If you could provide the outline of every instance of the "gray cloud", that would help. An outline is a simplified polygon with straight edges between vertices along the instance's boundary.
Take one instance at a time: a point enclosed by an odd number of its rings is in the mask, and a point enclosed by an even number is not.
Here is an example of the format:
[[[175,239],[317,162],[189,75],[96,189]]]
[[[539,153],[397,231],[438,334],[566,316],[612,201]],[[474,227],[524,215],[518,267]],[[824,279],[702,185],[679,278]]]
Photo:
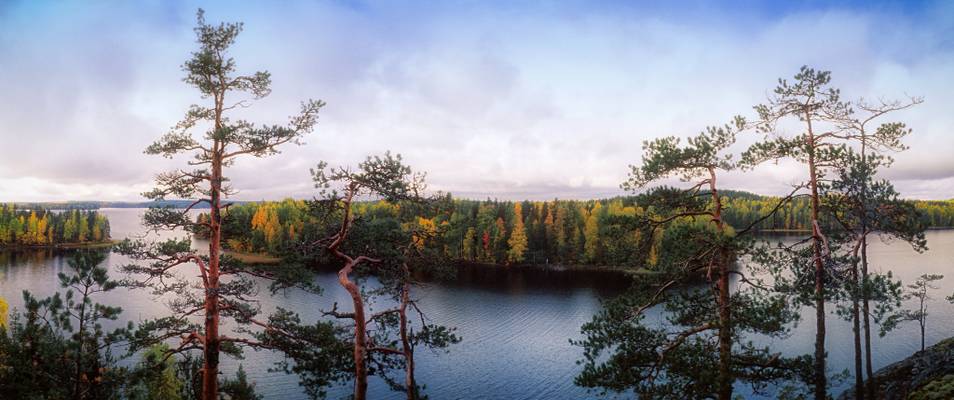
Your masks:
[[[204,4],[210,20],[242,20],[247,26],[233,53],[243,71],[270,69],[274,78],[273,96],[242,112],[241,117],[265,123],[282,123],[302,99],[313,97],[327,100],[317,132],[306,139],[307,146],[286,149],[281,157],[242,160],[229,172],[243,199],[306,197],[312,192],[307,168],[322,160],[350,165],[385,149],[401,153],[417,169],[429,172],[431,187],[464,196],[510,198],[599,197],[617,194],[630,164],[639,162],[642,140],[665,135],[690,135],[708,125],[722,123],[764,99],[778,77],[789,77],[802,63],[833,70],[835,83],[850,97],[924,95],[926,104],[896,116],[914,128],[910,151],[897,156],[897,163],[885,172],[905,195],[926,198],[952,198],[954,140],[949,137],[954,118],[948,108],[954,101],[953,8],[941,2],[910,12],[830,9],[682,12],[665,9],[643,10],[588,8],[581,4],[529,7],[475,4],[434,7],[298,2],[279,7],[266,3],[233,7],[218,3]],[[175,164],[142,154],[142,149],[175,122],[190,103],[203,101],[181,81],[179,66],[192,48],[192,19],[196,3],[161,3],[150,5],[67,4],[67,10],[24,3],[0,9],[0,137],[6,149],[0,162],[0,201],[84,198],[136,199],[152,175]],[[784,164],[726,178],[726,185],[763,193],[781,193],[801,176],[797,166]],[[755,138],[742,138],[740,148]]]

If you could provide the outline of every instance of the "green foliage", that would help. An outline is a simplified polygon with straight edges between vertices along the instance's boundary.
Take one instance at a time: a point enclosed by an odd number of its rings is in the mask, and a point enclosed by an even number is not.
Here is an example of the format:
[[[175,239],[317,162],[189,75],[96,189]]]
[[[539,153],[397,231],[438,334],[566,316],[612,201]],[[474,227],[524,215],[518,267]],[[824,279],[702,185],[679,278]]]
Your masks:
[[[248,382],[246,374],[241,364],[236,372],[236,377],[233,379],[227,379],[221,383],[220,390],[222,393],[227,395],[230,400],[261,400],[263,397],[255,393],[255,385]]]
[[[43,299],[37,299],[27,291],[23,292],[24,312],[13,314],[7,329],[0,329],[0,392],[13,398],[68,398],[111,399],[116,397],[128,383],[129,379],[126,369],[117,366],[111,352],[112,347],[125,340],[131,325],[108,332],[102,325],[103,321],[115,321],[122,310],[93,302],[93,295],[110,291],[116,287],[116,282],[109,279],[105,268],[100,266],[105,258],[104,253],[81,251],[70,257],[69,264],[72,274],[59,273],[60,287],[66,290]]]
[[[256,333],[256,338],[266,346],[282,350],[287,358],[277,364],[278,369],[287,373],[296,373],[300,379],[300,384],[311,398],[324,398],[327,394],[326,389],[333,384],[346,382],[353,377],[354,366],[351,356],[352,347],[347,327],[328,321],[319,321],[313,324],[304,324],[298,315],[290,311],[280,308],[270,316],[267,323],[275,329]]]
[[[919,388],[909,395],[907,399],[910,400],[941,400],[954,398],[954,374],[948,374],[935,380],[934,380]]]
[[[129,389],[126,395],[129,399],[142,400],[181,400],[184,386],[177,376],[175,359],[166,357],[170,349],[167,344],[157,344],[147,349],[142,355],[137,371],[139,383]]]
[[[621,393],[630,390],[642,397],[661,399],[709,398],[718,390],[718,341],[716,319],[717,309],[708,289],[687,288],[666,292],[663,298],[651,298],[666,280],[655,278],[640,281],[625,294],[604,304],[604,308],[581,328],[585,339],[572,343],[584,349],[583,370],[575,379],[577,385],[597,390],[600,394]],[[810,357],[785,358],[743,339],[744,334],[761,334],[769,337],[784,338],[797,309],[788,304],[783,297],[750,292],[741,292],[732,294],[732,304],[745,305],[735,310],[732,329],[738,336],[734,338],[732,372],[737,379],[757,389],[764,389],[767,384],[801,380],[810,364]],[[648,316],[640,312],[648,304],[657,306],[652,310],[663,311],[664,324],[646,320]]]
[[[922,274],[912,283],[906,285],[903,296],[903,300],[913,300],[917,302],[918,309],[903,309],[896,313],[889,315],[885,320],[882,325],[881,335],[884,336],[886,332],[892,329],[902,322],[912,321],[918,323],[921,329],[921,349],[924,350],[924,331],[928,315],[928,309],[925,301],[932,299],[930,292],[939,288],[932,283],[944,279],[944,275],[934,274]]]
[[[644,266],[651,245],[651,234],[638,228],[640,217],[646,218],[648,204],[656,202],[651,196],[643,195],[599,200],[600,208],[591,221],[588,211],[597,201],[556,200],[546,202],[522,201],[527,244],[523,262],[533,264],[557,263],[624,266]],[[288,199],[275,202],[247,203],[231,206],[223,221],[225,246],[239,252],[262,253],[284,256],[300,252],[299,244],[327,227],[327,223],[315,218],[305,201]],[[507,262],[506,256],[498,257],[492,246],[497,233],[496,219],[501,217],[505,232],[513,232],[515,221],[511,212],[515,203],[505,201],[452,199],[447,211],[426,213],[420,217],[432,220],[440,228],[438,234],[448,258],[502,264]],[[796,198],[783,202],[781,197],[755,195],[751,193],[723,190],[723,220],[738,231],[751,226],[753,232],[804,232],[810,229],[810,205],[807,198]],[[904,222],[927,227],[954,226],[954,201],[925,202],[896,199],[888,210],[913,209],[917,216]],[[268,240],[265,230],[254,227],[252,221],[264,208],[272,210],[276,216],[273,240]],[[371,210],[384,209],[394,206],[378,200],[355,203],[355,214],[360,215]],[[601,245],[592,247],[593,257],[589,262],[583,258],[588,221],[596,226],[588,233]],[[838,229],[838,221],[824,213],[820,224]],[[653,213],[665,213],[654,204]],[[507,240],[506,252],[512,248]],[[201,214],[198,219],[207,218],[207,214]],[[672,204],[673,198],[662,203]]]
[[[109,241],[110,235],[109,222],[105,216],[93,210],[83,210],[75,209],[56,212],[40,208],[22,209],[14,204],[0,204],[0,247],[9,246],[52,246],[64,244],[99,243]]]
[[[645,142],[642,164],[632,167],[630,178],[622,187],[635,190],[670,176],[678,176],[690,186],[684,189],[662,186],[651,188],[641,195],[640,209],[622,215],[632,219],[630,228],[645,234],[649,249],[646,264],[655,274],[636,282],[630,291],[605,304],[603,310],[582,328],[584,339],[571,342],[584,348],[583,371],[575,378],[578,385],[599,390],[603,393],[632,391],[640,397],[668,399],[730,397],[735,381],[743,381],[758,391],[767,384],[802,379],[809,357],[784,358],[745,339],[753,335],[778,339],[787,335],[789,325],[798,318],[797,310],[782,294],[766,290],[762,284],[746,279],[748,271],[744,264],[730,269],[731,257],[743,255],[751,246],[723,220],[724,203],[716,185],[718,173],[736,168],[731,155],[724,152],[745,124],[741,117],[736,117],[734,126],[708,128],[682,148],[678,139],[671,137]],[[734,292],[729,290],[729,273],[743,277]],[[665,322],[647,321],[646,313],[659,313]],[[712,287],[695,285],[704,276]],[[594,230],[587,220],[587,232]]]
[[[222,214],[230,205],[226,199],[236,192],[230,185],[226,170],[243,156],[264,157],[275,155],[286,144],[302,144],[301,139],[315,128],[323,101],[313,100],[303,102],[298,113],[290,117],[285,125],[256,124],[240,118],[239,112],[270,94],[271,76],[266,70],[241,75],[229,51],[243,27],[241,23],[208,24],[200,8],[194,30],[198,47],[183,64],[184,82],[197,89],[204,104],[192,104],[181,120],[168,132],[146,148],[145,153],[171,158],[181,155],[192,156],[185,167],[156,175],[156,188],[142,195],[157,202],[143,217],[143,225],[155,232],[180,229],[210,237],[207,254],[194,251],[188,238],[149,243],[144,240],[126,240],[116,247],[118,252],[129,257],[133,263],[122,268],[129,276],[124,282],[128,287],[148,290],[157,297],[167,295],[170,315],[142,322],[132,336],[130,351],[137,351],[174,338],[181,338],[181,345],[167,351],[171,354],[200,350],[204,354],[202,388],[206,397],[215,397],[220,353],[238,357],[243,347],[260,345],[250,341],[253,334],[247,327],[258,322],[259,306],[255,299],[259,289],[251,276],[273,280],[272,289],[295,286],[309,290],[316,289],[306,273],[293,262],[267,269],[245,263],[221,253]],[[274,244],[287,232],[274,230],[276,217],[270,212],[263,224],[255,226],[264,232],[270,250],[277,251],[280,246]],[[164,208],[166,197],[185,199],[199,198],[184,209]],[[197,223],[188,217],[189,210],[203,205],[209,206],[210,213]],[[244,389],[244,378],[233,385],[240,394],[249,394]],[[225,321],[236,322],[229,325],[230,334],[217,333]],[[196,385],[191,383],[183,393],[193,393]],[[199,286],[187,279],[200,277]],[[236,242],[236,247],[244,247],[243,243]]]

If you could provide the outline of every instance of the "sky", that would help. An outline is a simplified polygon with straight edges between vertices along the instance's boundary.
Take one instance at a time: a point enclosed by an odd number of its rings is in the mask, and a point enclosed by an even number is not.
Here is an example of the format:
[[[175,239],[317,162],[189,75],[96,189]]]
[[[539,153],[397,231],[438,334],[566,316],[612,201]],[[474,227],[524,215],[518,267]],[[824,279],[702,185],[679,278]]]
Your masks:
[[[672,135],[686,137],[740,115],[753,117],[752,105],[764,102],[779,78],[790,78],[803,65],[832,71],[832,81],[846,99],[895,99],[921,95],[925,103],[890,116],[912,128],[908,151],[893,155],[897,162],[883,172],[906,198],[954,199],[954,2],[575,2],[449,1],[445,2],[277,1],[240,3],[209,1],[0,1],[0,201],[141,200],[156,173],[183,165],[185,158],[170,160],[144,154],[143,149],[177,123],[190,104],[208,102],[182,81],[181,66],[195,47],[193,30],[197,8],[204,8],[209,22],[240,21],[246,25],[232,52],[241,73],[269,70],[273,81],[272,95],[233,116],[261,123],[283,123],[309,97],[327,102],[316,128],[300,147],[287,147],[276,157],[239,159],[227,172],[242,201],[313,197],[309,168],[323,160],[335,165],[354,165],[372,153],[399,152],[414,169],[428,173],[429,188],[453,193],[457,197],[515,199],[598,198],[619,195],[631,164],[640,163],[643,140]],[[804,169],[788,161],[720,178],[722,186],[764,194],[787,194],[791,185],[804,179]],[[759,136],[744,133],[733,151],[741,151]]]

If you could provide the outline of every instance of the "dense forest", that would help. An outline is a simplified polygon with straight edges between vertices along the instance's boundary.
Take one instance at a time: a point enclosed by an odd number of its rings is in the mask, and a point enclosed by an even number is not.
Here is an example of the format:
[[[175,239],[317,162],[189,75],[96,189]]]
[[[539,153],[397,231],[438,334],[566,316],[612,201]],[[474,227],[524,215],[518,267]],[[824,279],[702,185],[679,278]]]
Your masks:
[[[69,244],[101,243],[110,240],[110,229],[108,219],[103,215],[95,211],[74,209],[60,212],[36,208],[21,208],[14,204],[0,204],[0,246],[52,246]]]
[[[651,206],[643,196],[628,196],[599,200],[507,201],[454,199],[448,195],[440,199],[447,205],[428,215],[402,216],[399,208],[382,201],[355,202],[355,214],[389,215],[398,220],[419,216],[419,223],[433,229],[447,257],[457,260],[497,264],[544,264],[551,263],[585,265],[635,266],[654,265],[665,236],[663,230],[653,233],[641,228]],[[230,207],[224,218],[223,233],[226,247],[239,252],[264,253],[281,256],[295,253],[299,243],[313,232],[321,231],[320,222],[312,215],[308,201],[286,199],[282,201],[238,204]],[[788,200],[777,212],[769,212],[781,202],[780,197],[762,196],[746,192],[723,190],[723,220],[732,227],[740,229],[754,223],[753,230],[767,232],[806,232],[811,225],[809,200],[804,198]],[[954,226],[954,201],[914,201],[926,226],[942,228]],[[208,214],[199,214],[199,223],[208,218]],[[763,214],[771,217],[757,222]]]

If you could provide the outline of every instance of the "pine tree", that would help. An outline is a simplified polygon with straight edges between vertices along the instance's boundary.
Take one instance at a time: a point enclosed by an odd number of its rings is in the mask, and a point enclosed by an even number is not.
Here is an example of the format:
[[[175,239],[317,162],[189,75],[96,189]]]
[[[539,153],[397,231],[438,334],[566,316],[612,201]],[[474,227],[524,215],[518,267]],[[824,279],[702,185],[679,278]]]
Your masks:
[[[797,268],[810,270],[814,284],[811,301],[816,311],[815,320],[816,332],[814,355],[814,370],[811,382],[816,400],[827,400],[828,381],[825,343],[826,333],[826,300],[832,295],[825,289],[831,285],[826,282],[833,266],[831,249],[828,234],[822,227],[822,209],[821,200],[824,188],[823,177],[829,170],[842,163],[846,148],[844,142],[841,123],[850,119],[850,105],[840,99],[840,90],[830,87],[830,71],[817,71],[804,65],[791,82],[781,78],[767,104],[761,104],[755,107],[760,119],[754,124],[759,131],[765,134],[765,140],[757,143],[743,154],[743,162],[750,167],[769,160],[791,157],[804,164],[809,177],[803,186],[807,187],[810,203],[810,218],[812,262],[810,266],[798,266]],[[799,122],[804,128],[804,132],[791,137],[780,134],[776,128],[779,121],[787,118]]]
[[[183,343],[172,352],[200,349],[203,353],[202,400],[217,400],[220,353],[256,343],[250,339],[220,333],[220,317],[232,318],[239,325],[250,325],[259,311],[246,300],[257,292],[248,274],[278,279],[286,266],[277,266],[266,271],[259,271],[222,255],[222,233],[224,214],[229,205],[227,198],[235,192],[229,183],[225,170],[243,156],[264,157],[277,154],[281,145],[301,143],[301,137],[314,130],[323,101],[302,102],[300,113],[289,118],[287,125],[257,125],[233,115],[272,93],[269,72],[259,71],[249,75],[237,75],[235,61],[228,53],[243,27],[241,23],[207,24],[202,9],[197,12],[196,40],[199,47],[182,66],[185,75],[184,82],[198,89],[201,98],[210,104],[191,106],[182,120],[169,132],[147,147],[146,153],[170,158],[186,154],[191,156],[188,169],[178,169],[157,175],[155,189],[143,195],[156,201],[170,197],[198,199],[185,209],[150,208],[143,217],[143,224],[154,230],[185,228],[190,232],[208,232],[208,252],[203,254],[193,250],[189,239],[173,239],[160,243],[126,240],[117,249],[139,263],[124,266],[134,287],[148,288],[155,293],[174,293],[178,301],[170,303],[172,315],[147,322],[137,337],[142,339],[132,346],[133,350],[149,346],[168,337],[183,337]],[[209,220],[198,226],[187,213],[201,203],[209,205]],[[201,290],[195,291],[192,284],[170,283],[180,275],[201,276]],[[177,274],[179,268],[195,268],[190,274]],[[200,325],[185,316],[202,316]]]

